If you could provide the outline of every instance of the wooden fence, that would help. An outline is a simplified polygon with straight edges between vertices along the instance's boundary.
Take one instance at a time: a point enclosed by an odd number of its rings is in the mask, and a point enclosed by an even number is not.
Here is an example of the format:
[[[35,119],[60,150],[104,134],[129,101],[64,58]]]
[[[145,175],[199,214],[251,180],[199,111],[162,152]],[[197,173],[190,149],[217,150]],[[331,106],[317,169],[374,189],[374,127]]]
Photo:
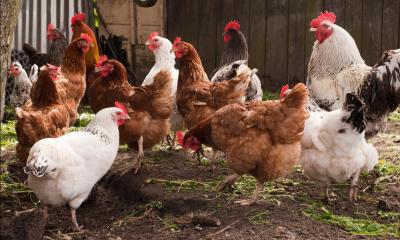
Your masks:
[[[58,28],[65,31],[64,32],[68,40],[72,35],[70,24],[70,18],[78,11],[82,11],[86,13],[88,17],[88,22],[93,22],[92,18],[92,14],[87,14],[93,11],[92,0],[21,0],[21,8],[14,36],[13,48],[21,50],[24,43],[29,43],[40,51],[45,52],[47,51],[49,44],[46,33],[48,24],[53,23]]]
[[[170,39],[181,36],[183,40],[193,43],[200,54],[206,70],[209,74],[219,61],[223,45],[222,31],[226,23],[233,19],[237,19],[248,41],[250,56],[249,65],[259,69],[259,75],[262,80],[263,88],[276,91],[284,83],[304,82],[307,74],[307,65],[315,39],[313,33],[309,32],[309,22],[322,11],[327,10],[334,12],[337,17],[337,24],[345,28],[354,38],[367,64],[374,65],[384,50],[399,48],[400,0],[167,0],[167,32]]]

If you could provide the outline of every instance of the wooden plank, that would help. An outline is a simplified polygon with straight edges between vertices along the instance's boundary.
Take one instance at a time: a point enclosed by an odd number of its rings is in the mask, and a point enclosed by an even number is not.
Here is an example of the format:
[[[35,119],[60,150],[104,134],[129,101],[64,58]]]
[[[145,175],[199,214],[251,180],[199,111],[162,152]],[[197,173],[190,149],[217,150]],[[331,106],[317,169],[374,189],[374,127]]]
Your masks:
[[[398,39],[399,33],[399,21],[398,21],[400,13],[400,1],[388,0],[383,0],[383,11],[382,34],[382,51],[385,51],[390,49],[394,49],[398,48],[399,44],[398,41],[400,40]]]
[[[174,40],[176,36],[180,36],[180,33],[178,32],[179,20],[179,14],[178,14],[181,9],[180,8],[179,0],[167,0],[166,4],[167,6],[167,34],[168,38],[172,41]]]
[[[265,42],[266,26],[266,0],[252,0],[250,6],[250,16],[249,37],[248,41],[249,47],[249,66],[253,68],[258,68],[257,76],[261,79],[263,89],[267,84],[264,84],[265,66],[265,60],[266,46]]]
[[[47,7],[46,16],[46,34],[47,32],[47,26],[50,22],[51,24],[51,0],[47,0],[46,3],[46,9]],[[47,46],[47,53],[49,50],[50,46],[50,42],[46,36]]]
[[[37,49],[40,49],[41,47],[41,31],[42,33],[41,26],[41,19],[40,14],[37,14],[37,19],[36,17],[37,23],[36,21],[37,26],[35,31],[37,32],[37,46],[36,44]],[[41,13],[42,5],[42,1],[38,0],[37,3],[37,13]]]
[[[22,20],[23,26],[26,26],[27,12],[28,11],[27,6],[27,1],[25,1],[27,0],[23,1],[22,9],[21,14],[22,12]],[[27,31],[25,30],[30,30],[25,28],[24,30],[23,28],[22,35],[22,43],[27,43],[27,33],[26,35]]]
[[[345,17],[345,23],[344,27],[354,39],[359,49],[360,50],[361,50],[362,42],[362,11],[363,1],[361,0],[346,0]]]
[[[367,64],[371,66],[375,64],[380,57],[381,53],[381,49],[382,11],[382,0],[363,0],[363,15],[362,38],[362,55]]]
[[[78,12],[79,10],[79,5],[78,7],[79,3],[79,0],[74,0],[74,13]]]
[[[288,59],[288,82],[292,85],[299,82],[305,82],[305,37],[306,33],[305,33],[304,29],[308,28],[308,24],[306,25],[305,17],[306,10],[305,6],[307,0],[289,0],[289,24]]]
[[[210,74],[216,66],[216,47],[217,41],[223,41],[219,34],[217,34],[216,23],[216,0],[202,0],[198,10],[199,19],[198,32],[198,49],[201,59],[206,72]]]
[[[217,3],[217,22],[216,26],[217,36],[217,48],[216,59],[216,63],[219,63],[219,60],[222,53],[222,51],[224,44],[222,36],[224,29],[225,25],[230,21],[233,19],[234,7],[234,1],[232,0],[218,0]]]
[[[317,17],[323,10],[323,1],[321,0],[307,0],[306,7],[306,27],[305,32],[306,30],[305,53],[305,75],[307,78],[308,64],[314,43],[316,39],[315,38],[314,33],[309,31],[310,24],[311,20]]]
[[[277,91],[283,83],[287,82],[287,53],[288,31],[288,0],[271,0],[267,2],[266,10],[267,16],[266,22],[267,26],[266,43],[266,84],[266,88],[273,91]]]
[[[250,13],[250,0],[234,0],[234,16],[233,18],[237,20],[240,24],[241,28],[240,28],[246,39],[247,41],[249,38],[249,33]]]
[[[61,8],[62,8],[61,4],[61,0],[56,0],[56,25],[59,29],[63,29],[63,26],[60,24],[62,24],[60,18],[61,20]]]
[[[324,9],[325,10],[335,13],[336,17],[336,24],[342,27],[344,27],[345,23],[345,14],[346,0],[325,0]]]
[[[181,0],[180,2],[181,8],[182,10],[178,13],[176,14],[180,14],[181,19],[180,24],[180,25],[176,26],[180,28],[178,30],[182,31],[182,36],[181,34],[182,40],[183,40],[190,43],[197,49],[198,31],[198,22],[199,18],[198,11],[198,7],[199,1],[197,0]]]
[[[64,2],[63,11],[64,9],[64,15],[63,24],[67,31],[65,32],[66,38],[68,41],[70,38],[70,31],[68,31],[69,21],[69,4],[68,6],[69,2],[70,1],[66,0]]]

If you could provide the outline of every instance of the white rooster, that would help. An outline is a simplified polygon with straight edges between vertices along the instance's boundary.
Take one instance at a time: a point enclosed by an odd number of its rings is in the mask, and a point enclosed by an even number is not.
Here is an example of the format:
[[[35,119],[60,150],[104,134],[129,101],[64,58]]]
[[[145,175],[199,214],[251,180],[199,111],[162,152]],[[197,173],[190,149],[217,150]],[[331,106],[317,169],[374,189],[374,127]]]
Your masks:
[[[148,49],[152,51],[155,57],[155,64],[145,78],[142,84],[144,86],[152,84],[154,80],[154,76],[162,70],[167,70],[171,73],[172,81],[171,88],[171,92],[174,98],[173,112],[170,119],[171,123],[171,130],[174,132],[184,129],[184,124],[183,119],[177,108],[176,101],[176,94],[178,81],[179,71],[175,67],[175,55],[171,50],[173,45],[167,38],[160,37],[158,32],[153,32],[149,34],[148,39],[146,43]],[[169,145],[173,148],[175,143],[175,139],[176,135],[172,138]]]
[[[116,102],[116,107],[106,108],[98,112],[95,117],[83,131],[69,133],[57,138],[46,138],[39,141],[34,144],[30,151],[26,166],[24,170],[28,175],[28,185],[39,199],[44,203],[47,212],[46,205],[53,205],[57,206],[68,204],[71,210],[72,221],[74,230],[81,230],[76,219],[76,210],[89,195],[92,188],[107,172],[110,168],[116,157],[119,146],[119,133],[118,126],[124,124],[124,120],[129,118],[124,106]]]
[[[317,182],[326,186],[325,191],[325,196],[328,201],[328,190],[331,183],[339,182],[343,182],[351,178],[351,185],[349,193],[349,201],[357,201],[357,185],[360,173],[363,171],[371,171],[378,161],[378,152],[372,145],[367,143],[364,136],[366,127],[365,123],[364,108],[364,104],[360,101],[356,95],[348,92],[343,108],[329,112],[325,111],[320,111],[310,112],[310,117],[306,120],[303,137],[301,143],[302,148],[300,162],[306,175]]]
[[[10,105],[14,108],[23,106],[25,103],[30,97],[30,93],[32,86],[32,82],[30,81],[26,72],[23,68],[19,62],[15,62],[11,64],[9,71],[10,73],[14,78],[15,83],[14,84],[13,90],[10,97]]]
[[[358,92],[361,99],[366,105],[366,115],[367,123],[366,136],[369,137],[376,135],[383,125],[383,121],[386,114],[396,109],[400,102],[399,93],[400,78],[399,55],[398,50],[392,51],[392,55],[397,54],[397,61],[385,61],[385,66],[378,70],[381,74],[376,74],[376,66],[380,65],[384,62],[385,55],[373,68],[366,65],[360,53],[354,40],[346,30],[335,24],[336,18],[335,14],[330,12],[326,12],[320,14],[317,18],[313,19],[310,24],[310,31],[315,32],[316,39],[310,59],[308,69],[307,85],[311,96],[321,108],[329,111],[341,108],[345,100],[346,94],[350,92]],[[380,105],[379,109],[376,108],[372,113],[370,110],[372,105]],[[379,95],[381,99],[385,98],[384,103],[378,104],[379,99],[374,97]],[[363,94],[360,93],[363,83],[369,78],[369,83],[363,86]],[[370,99],[364,99],[367,94]],[[385,75],[386,80],[381,77]]]

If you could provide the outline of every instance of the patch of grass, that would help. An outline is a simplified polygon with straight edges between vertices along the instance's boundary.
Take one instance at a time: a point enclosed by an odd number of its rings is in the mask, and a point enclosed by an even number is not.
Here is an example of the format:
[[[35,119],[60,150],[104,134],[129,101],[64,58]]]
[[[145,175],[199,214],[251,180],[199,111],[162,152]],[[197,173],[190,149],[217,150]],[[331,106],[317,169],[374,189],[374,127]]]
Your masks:
[[[172,180],[168,180],[155,178],[151,178],[146,180],[146,183],[151,184],[161,184],[167,187],[169,190],[178,192],[183,191],[183,192],[196,191],[200,190],[210,192],[215,191],[216,187],[217,187],[219,182],[222,179],[217,179],[213,181],[204,182],[196,181],[191,179],[181,180],[183,179]]]
[[[13,121],[9,121],[5,123],[1,123],[0,126],[1,129],[0,134],[0,145],[1,151],[5,150],[7,148],[14,146],[17,142],[17,137],[15,129],[15,125],[16,121],[14,119]]]
[[[336,215],[334,214],[323,206],[318,206],[317,204],[313,204],[308,206],[308,208],[303,213],[307,216],[317,221],[321,221],[330,224],[336,225],[350,233],[356,235],[379,236],[387,236],[400,237],[400,223],[388,224],[382,224],[370,219],[357,219],[347,216]]]
[[[163,208],[163,206],[162,202],[158,201],[153,201],[143,205],[140,205],[133,211],[127,216],[120,220],[113,223],[113,225],[116,225],[121,226],[122,223],[125,223],[132,220],[138,220],[143,218],[149,214],[152,210],[159,210]]]
[[[69,132],[73,132],[80,131],[85,127],[94,119],[95,115],[89,112],[82,112],[77,119],[74,125],[75,126],[73,126],[69,128]]]
[[[254,214],[249,214],[248,219],[249,223],[256,225],[263,225],[269,223],[268,219],[267,221],[268,211],[263,211],[261,212],[257,212]],[[252,213],[254,212],[249,212]]]
[[[28,198],[32,197],[33,192],[24,184],[20,182],[15,181],[12,177],[10,173],[6,171],[8,162],[2,162],[1,168],[3,172],[0,175],[0,199],[7,200],[5,201],[9,201],[15,206],[20,206],[20,202],[21,198],[30,197]]]
[[[388,121],[395,123],[400,123],[400,110],[398,107],[398,109],[390,114],[387,119],[388,119]]]
[[[262,99],[263,101],[268,100],[275,100],[279,99],[279,93],[275,93],[267,91],[266,90],[263,94]]]
[[[180,232],[181,230],[176,223],[175,224],[172,220],[165,218],[164,219],[158,216],[158,219],[162,222],[165,227],[166,228],[170,230],[172,232]]]
[[[398,220],[400,220],[400,212],[388,212],[379,210],[378,213],[379,217],[383,219]]]

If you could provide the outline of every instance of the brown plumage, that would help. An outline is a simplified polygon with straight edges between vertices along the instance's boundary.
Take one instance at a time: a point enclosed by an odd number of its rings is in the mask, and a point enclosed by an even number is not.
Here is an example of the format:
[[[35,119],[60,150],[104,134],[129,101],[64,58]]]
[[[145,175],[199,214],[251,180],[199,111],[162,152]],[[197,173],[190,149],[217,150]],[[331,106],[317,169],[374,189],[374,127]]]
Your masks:
[[[203,68],[202,63],[198,54],[192,45],[186,42],[181,41],[174,44],[174,50],[179,62],[179,75],[176,100],[179,111],[184,118],[185,126],[190,128],[201,121],[208,117],[220,108],[226,105],[234,103],[243,102],[245,91],[249,83],[251,72],[249,68],[244,65],[239,67],[234,78],[230,81],[224,81],[216,83],[211,83],[208,78]]]
[[[198,142],[206,144],[225,153],[229,166],[236,174],[228,177],[222,186],[224,187],[228,184],[232,184],[237,177],[244,174],[249,174],[255,177],[258,181],[257,189],[253,198],[249,201],[238,201],[242,204],[251,204],[255,202],[260,191],[265,181],[270,181],[287,175],[295,164],[299,161],[300,153],[300,141],[303,134],[305,121],[308,115],[305,109],[308,93],[306,87],[300,83],[295,86],[289,95],[282,100],[260,102],[256,101],[243,103],[233,104],[226,106],[217,111],[214,115],[196,125],[185,134],[184,143],[184,147],[196,148],[193,143]]]
[[[56,137],[63,135],[67,131],[69,124],[69,117],[68,112],[61,99],[61,97],[55,82],[51,77],[51,68],[44,68],[39,74],[37,82],[33,86],[31,92],[31,100],[21,108],[16,108],[17,117],[16,128],[18,143],[16,151],[19,161],[25,164],[30,149],[34,143],[43,138]],[[57,74],[54,71],[54,76]]]
[[[152,147],[163,139],[169,131],[170,127],[170,123],[169,119],[172,112],[173,102],[171,95],[171,77],[168,71],[160,71],[155,77],[154,83],[150,85],[141,87],[133,87],[128,82],[126,70],[122,64],[115,60],[105,60],[101,66],[96,66],[96,71],[104,75],[94,81],[88,91],[90,104],[94,112],[96,112],[104,108],[114,106],[114,102],[118,101],[125,106],[131,119],[126,121],[124,125],[119,127],[120,133],[120,144],[126,144],[135,149],[139,150],[139,153],[135,159],[136,169],[138,170],[143,159],[143,150]]]

